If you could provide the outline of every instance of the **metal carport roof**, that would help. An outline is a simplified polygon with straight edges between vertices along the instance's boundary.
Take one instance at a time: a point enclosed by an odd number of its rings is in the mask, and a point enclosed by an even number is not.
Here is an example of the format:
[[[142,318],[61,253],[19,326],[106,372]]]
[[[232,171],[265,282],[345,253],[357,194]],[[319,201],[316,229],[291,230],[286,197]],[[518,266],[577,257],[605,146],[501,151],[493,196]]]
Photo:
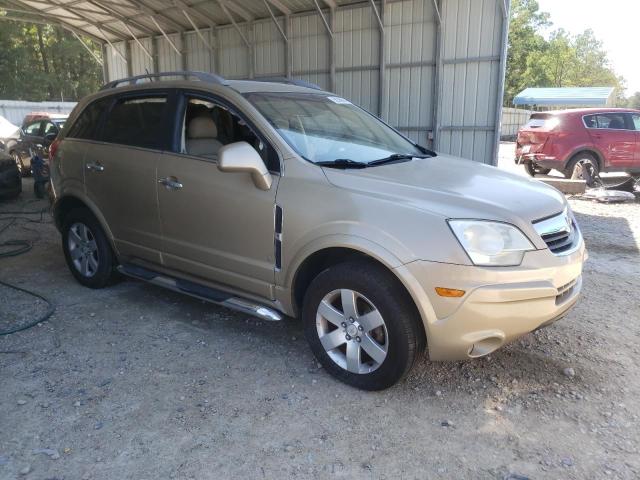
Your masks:
[[[361,0],[283,0],[1,0],[0,8],[9,11],[14,19],[23,16],[24,21],[35,21],[39,19],[48,23],[56,23],[75,32],[87,35],[100,42],[113,42],[135,38],[192,30],[196,28],[206,28],[238,22],[247,22],[268,17],[317,10],[323,7],[335,8],[337,4],[344,5],[361,2]]]
[[[610,87],[567,87],[565,88],[527,88],[515,96],[513,103],[516,105],[546,105],[569,106],[608,106],[614,93],[614,88]]]

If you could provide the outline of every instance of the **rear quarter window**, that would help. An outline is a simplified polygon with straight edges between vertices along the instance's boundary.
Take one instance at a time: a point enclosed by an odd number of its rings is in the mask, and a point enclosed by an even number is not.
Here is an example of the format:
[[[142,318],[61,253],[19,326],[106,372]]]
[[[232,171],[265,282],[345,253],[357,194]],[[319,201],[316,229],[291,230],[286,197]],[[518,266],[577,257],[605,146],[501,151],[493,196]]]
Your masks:
[[[67,138],[90,139],[97,139],[98,130],[102,116],[110,102],[110,99],[102,99],[93,102],[86,107],[78,117],[69,130],[66,136]]]

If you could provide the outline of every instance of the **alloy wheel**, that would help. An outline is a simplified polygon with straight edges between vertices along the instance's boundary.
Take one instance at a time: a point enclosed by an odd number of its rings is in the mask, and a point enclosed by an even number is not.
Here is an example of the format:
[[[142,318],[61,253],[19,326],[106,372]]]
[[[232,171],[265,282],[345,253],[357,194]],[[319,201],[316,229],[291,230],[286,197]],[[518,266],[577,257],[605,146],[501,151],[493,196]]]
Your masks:
[[[325,351],[334,363],[351,373],[364,374],[372,372],[379,368],[386,359],[388,351],[388,333],[383,317],[373,303],[360,293],[349,289],[341,289],[330,292],[323,298],[318,307],[316,317],[316,327],[318,336]]]
[[[68,248],[70,257],[74,266],[80,274],[86,277],[93,277],[96,273],[98,269],[98,247],[93,232],[84,223],[76,222],[71,225],[68,237]]]

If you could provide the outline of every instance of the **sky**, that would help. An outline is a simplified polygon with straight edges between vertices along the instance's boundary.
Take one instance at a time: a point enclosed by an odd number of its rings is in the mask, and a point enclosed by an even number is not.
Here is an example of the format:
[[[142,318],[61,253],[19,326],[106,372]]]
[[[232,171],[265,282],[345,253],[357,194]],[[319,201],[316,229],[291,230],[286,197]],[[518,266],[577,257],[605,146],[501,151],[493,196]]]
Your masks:
[[[630,95],[640,90],[640,38],[638,34],[640,27],[640,0],[538,0],[540,10],[550,13],[553,24],[552,28],[563,28],[573,34],[580,33],[589,27],[594,31],[596,38],[603,42],[604,46],[615,72],[625,78],[627,89],[626,94]]]

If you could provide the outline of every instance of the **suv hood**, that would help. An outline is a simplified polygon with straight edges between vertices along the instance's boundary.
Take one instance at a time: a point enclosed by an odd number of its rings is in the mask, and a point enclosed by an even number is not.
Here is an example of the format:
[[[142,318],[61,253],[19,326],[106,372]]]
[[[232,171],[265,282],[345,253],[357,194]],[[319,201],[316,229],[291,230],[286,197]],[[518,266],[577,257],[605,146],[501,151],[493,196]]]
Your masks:
[[[473,161],[440,154],[434,157],[361,169],[345,169],[323,168],[330,183],[337,187],[402,203],[408,206],[425,210],[449,218],[473,218],[503,221],[516,224],[529,223],[561,212],[567,204],[564,196],[556,189],[540,182]]]

